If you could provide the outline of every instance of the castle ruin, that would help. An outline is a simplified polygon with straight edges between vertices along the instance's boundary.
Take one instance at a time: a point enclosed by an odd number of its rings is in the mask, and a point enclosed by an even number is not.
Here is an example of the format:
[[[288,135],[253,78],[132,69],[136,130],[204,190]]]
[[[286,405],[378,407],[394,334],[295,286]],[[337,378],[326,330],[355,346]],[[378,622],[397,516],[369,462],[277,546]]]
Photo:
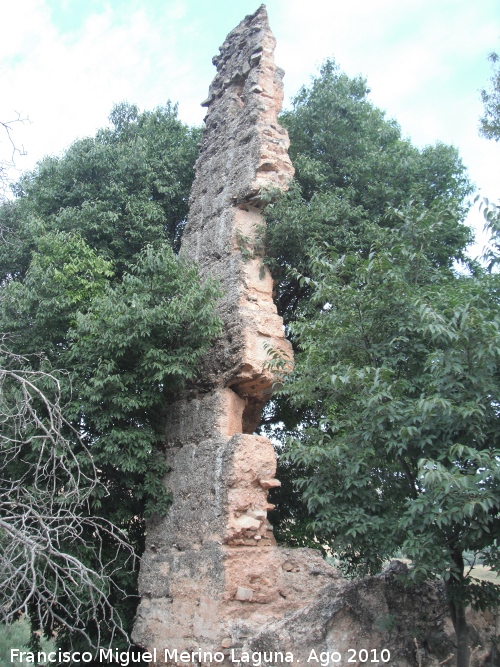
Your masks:
[[[276,120],[283,100],[282,72],[274,64],[275,41],[268,24],[264,5],[245,19],[228,36],[213,62],[218,70],[204,105],[209,107],[191,196],[189,217],[180,254],[198,264],[203,275],[219,279],[223,293],[218,307],[224,330],[206,358],[195,396],[189,394],[171,408],[166,432],[170,470],[166,484],[174,499],[168,516],[150,524],[140,582],[141,603],[134,633],[136,642],[149,647],[174,646],[180,649],[227,649],[256,633],[262,625],[306,604],[335,573],[316,552],[278,549],[266,514],[272,506],[267,501],[268,489],[280,483],[275,479],[276,457],[270,440],[253,434],[260,421],[262,408],[271,395],[274,374],[266,366],[271,348],[291,360],[292,353],[272,298],[272,277],[260,259],[250,251],[264,231],[263,199],[271,189],[285,189],[294,172],[287,153],[288,135]]]
[[[361,664],[360,649],[381,663],[406,667],[417,664],[418,651],[432,653],[429,643],[415,646],[413,633],[445,632],[444,600],[437,584],[410,591],[399,584],[396,576],[404,566],[397,563],[381,576],[347,582],[313,550],[278,548],[266,515],[272,508],[267,499],[269,489],[278,485],[274,449],[269,439],[254,434],[264,405],[272,393],[273,374],[269,367],[269,350],[275,350],[291,364],[292,352],[272,298],[272,277],[253,249],[261,242],[265,223],[261,209],[274,192],[285,189],[294,172],[287,153],[288,137],[277,118],[283,100],[282,71],[273,64],[275,43],[263,5],[231,31],[213,61],[218,70],[204,105],[208,108],[181,252],[184,259],[198,264],[203,276],[219,280],[223,294],[218,306],[224,332],[207,354],[197,384],[170,408],[166,430],[167,458],[170,469],[165,482],[174,499],[168,515],[150,520],[139,585],[141,599],[133,634],[134,641],[151,653],[156,649],[159,664],[175,662],[171,657],[187,650],[194,658],[181,664],[204,664],[196,652],[216,652],[229,665],[247,652],[277,652],[294,664],[307,662],[312,652],[337,652],[346,663]],[[438,658],[449,651],[450,641],[435,649]],[[397,629],[382,620],[397,618]]]

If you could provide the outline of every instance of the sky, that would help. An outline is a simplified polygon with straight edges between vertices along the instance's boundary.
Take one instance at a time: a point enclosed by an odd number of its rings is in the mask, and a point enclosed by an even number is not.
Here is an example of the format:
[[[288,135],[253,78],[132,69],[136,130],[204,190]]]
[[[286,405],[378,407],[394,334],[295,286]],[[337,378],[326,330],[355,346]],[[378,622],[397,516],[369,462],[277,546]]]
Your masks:
[[[211,62],[227,33],[258,6],[259,0],[20,0],[2,3],[0,30],[0,122],[20,115],[30,120],[13,126],[14,141],[27,155],[15,157],[18,170],[29,170],[46,154],[59,155],[76,139],[93,134],[106,123],[113,104],[126,100],[144,109],[151,109],[170,100],[179,104],[179,117],[188,124],[201,124],[206,111],[199,106],[216,71]],[[500,2],[496,0],[292,0],[267,0],[270,24],[277,40],[276,63],[285,70],[285,107],[301,87],[307,84],[325,59],[332,56],[349,76],[366,76],[371,92],[370,99],[401,125],[403,134],[420,147],[440,141],[455,145],[482,195],[494,201],[500,200],[500,143],[478,137],[478,120],[482,112],[480,89],[488,85],[492,70],[486,56],[492,51],[500,51]],[[0,134],[0,158],[10,157],[8,141]],[[479,230],[483,224],[477,210],[469,220]]]

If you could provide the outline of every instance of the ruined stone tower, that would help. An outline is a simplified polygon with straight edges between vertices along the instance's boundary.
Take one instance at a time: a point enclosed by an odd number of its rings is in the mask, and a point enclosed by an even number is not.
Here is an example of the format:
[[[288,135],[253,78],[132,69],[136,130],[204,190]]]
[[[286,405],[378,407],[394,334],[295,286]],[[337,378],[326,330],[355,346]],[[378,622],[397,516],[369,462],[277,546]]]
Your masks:
[[[273,65],[274,39],[269,29],[264,5],[229,34],[214,61],[218,71],[204,103],[208,111],[190,202],[190,211],[181,251],[187,261],[197,262],[204,276],[218,278],[224,293],[218,305],[224,332],[207,355],[197,384],[170,408],[166,432],[167,458],[171,469],[165,482],[174,499],[168,516],[149,521],[139,586],[141,599],[132,639],[154,655],[155,664],[236,664],[240,657],[243,664],[305,664],[325,650],[335,664],[379,662],[397,667],[436,666],[447,663],[453,651],[453,628],[444,622],[445,599],[437,582],[404,589],[397,579],[406,566],[396,561],[382,575],[346,582],[314,550],[277,548],[268,519],[267,489],[278,485],[274,452],[270,440],[253,434],[259,421],[262,408],[272,391],[273,375],[266,365],[269,349],[278,350],[291,362],[291,351],[272,300],[272,279],[254,249],[263,241],[263,201],[275,189],[285,189],[294,171],[287,155],[288,137],[276,120],[282,101],[282,72]],[[477,666],[490,656],[487,649],[477,656]],[[203,658],[199,651],[218,656],[213,660]],[[387,619],[397,619],[397,625],[387,625]]]
[[[291,350],[272,299],[272,276],[253,251],[263,233],[263,197],[272,189],[284,189],[294,172],[287,153],[288,136],[276,119],[282,103],[282,71],[274,67],[274,41],[263,5],[252,15],[245,18],[229,35],[213,61],[218,70],[204,105],[208,108],[181,254],[199,265],[203,275],[219,279],[223,293],[219,307],[224,332],[206,357],[196,394],[178,401],[171,409],[166,432],[170,471],[166,483],[174,498],[168,517],[150,523],[140,581],[141,600],[133,639],[145,647],[218,650],[240,645],[243,638],[255,633],[266,620],[281,618],[284,613],[306,603],[324,582],[318,575],[330,570],[314,552],[290,554],[277,548],[267,518],[269,488],[278,485],[274,450],[269,439],[252,434],[260,421],[261,409],[272,392],[273,374],[266,366],[270,348],[291,359]]]

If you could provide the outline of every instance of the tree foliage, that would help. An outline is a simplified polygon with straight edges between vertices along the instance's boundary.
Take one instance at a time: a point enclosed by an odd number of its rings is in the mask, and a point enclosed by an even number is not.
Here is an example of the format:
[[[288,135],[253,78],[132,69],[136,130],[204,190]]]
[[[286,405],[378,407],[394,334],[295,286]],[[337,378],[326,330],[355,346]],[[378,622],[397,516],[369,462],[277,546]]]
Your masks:
[[[0,251],[0,277],[23,275],[27,270],[39,235],[50,232],[76,233],[105,260],[112,261],[118,278],[127,268],[127,263],[147,244],[169,240],[177,249],[188,208],[188,197],[193,175],[193,167],[197,154],[198,130],[188,128],[178,120],[176,110],[170,103],[153,111],[140,113],[136,106],[123,103],[115,107],[110,116],[111,127],[100,130],[95,136],[76,141],[62,157],[45,157],[32,172],[25,174],[14,188],[17,201],[0,209],[0,227],[5,230],[7,242]]]
[[[118,631],[125,637],[122,621],[110,601],[113,593],[124,594],[123,590],[116,590],[113,571],[119,562],[133,568],[134,553],[124,532],[107,520],[94,514],[90,510],[96,491],[106,494],[91,454],[64,415],[61,387],[63,376],[32,370],[28,359],[14,355],[3,343],[1,347],[0,386],[1,444],[0,453],[0,571],[3,603],[0,608],[0,618],[3,623],[12,623],[23,613],[30,616],[35,628],[48,629],[59,626],[64,631],[81,633],[88,642],[98,642],[105,627],[112,639]],[[115,555],[112,559],[103,558],[105,540],[112,547]]]
[[[120,555],[102,527],[113,526],[122,531],[139,556],[144,546],[144,519],[147,514],[165,512],[169,501],[162,481],[166,469],[162,453],[165,409],[185,383],[195,377],[200,358],[221,327],[213,307],[219,291],[209,280],[202,283],[195,267],[187,265],[174,253],[185,219],[198,133],[183,126],[172,106],[140,114],[135,106],[119,105],[111,115],[112,128],[99,131],[95,137],[78,141],[60,158],[45,158],[32,173],[23,177],[16,188],[17,199],[0,207],[0,218],[8,241],[0,252],[1,271],[0,318],[2,330],[8,332],[11,351],[24,357],[27,371],[58,377],[63,418],[60,435],[77,458],[89,453],[99,479],[86,496],[79,543],[60,536],[61,553],[74,553],[93,573],[101,562],[112,568],[105,594],[117,624],[105,625],[104,614],[94,613],[89,590],[74,584],[82,606],[79,618],[72,624],[63,588],[50,588],[62,617],[48,615],[49,593],[39,604],[38,616],[30,609],[33,620],[42,618],[45,632],[57,631],[58,643],[111,642],[114,627],[123,627],[125,643],[137,606],[137,560],[133,566],[127,554]],[[59,489],[65,482],[57,467],[50,481]],[[32,463],[22,458],[19,475],[21,480]],[[13,461],[8,458],[4,475],[10,475]]]
[[[499,314],[494,276],[457,276],[432,267],[425,253],[424,220],[381,235],[366,260],[353,252],[342,257],[331,251],[315,257],[312,304],[322,306],[312,317],[292,325],[300,347],[296,372],[286,385],[294,403],[306,403],[317,418],[294,441],[294,457],[303,464],[318,466],[313,482],[307,482],[307,499],[314,512],[314,527],[325,536],[330,532],[355,567],[361,559],[373,571],[407,538],[407,525],[420,521],[422,533],[435,528],[438,535],[428,535],[434,548],[422,574],[441,560],[440,528],[450,523],[460,528],[466,517],[477,512],[487,524],[495,522],[495,512],[489,512],[498,489],[498,408],[494,399],[498,392]],[[422,557],[416,549],[414,574],[418,574]],[[329,453],[333,459],[327,469],[321,462]],[[314,486],[329,488],[329,493],[314,492]],[[448,468],[452,476],[443,484]],[[348,526],[344,534],[339,534],[340,526]],[[429,504],[424,513],[421,503]],[[337,460],[343,463],[335,470]]]
[[[443,219],[442,225],[436,232],[431,252],[436,263],[449,266],[456,260],[464,259],[464,249],[471,238],[471,230],[455,221],[462,218],[466,209],[464,199],[472,190],[456,148],[439,143],[419,150],[403,137],[396,121],[386,119],[384,113],[369,102],[367,82],[361,78],[349,79],[331,59],[325,63],[309,87],[304,87],[295,98],[292,110],[282,114],[280,120],[288,129],[291,143],[289,152],[296,170],[296,176],[288,194],[266,210],[267,226],[267,250],[276,280],[278,308],[287,321],[292,321],[301,307],[308,299],[308,289],[287,273],[287,267],[291,266],[303,275],[309,275],[309,253],[317,244],[328,243],[339,251],[356,250],[367,256],[372,243],[372,224],[389,228],[398,222],[387,211],[411,205],[419,209],[446,208],[453,214]]]
[[[277,400],[268,407],[264,427],[287,443],[280,462],[286,484],[277,501],[276,534],[293,544],[330,544],[351,571],[377,571],[383,559],[401,547],[414,559],[413,577],[445,576],[454,620],[461,625],[465,600],[487,603],[491,590],[472,583],[462,563],[465,549],[498,566],[498,278],[469,262],[470,273],[455,273],[454,264],[463,260],[472,232],[462,224],[471,187],[456,149],[439,143],[419,150],[403,137],[399,126],[369,101],[367,83],[361,78],[350,79],[328,60],[308,87],[303,88],[281,120],[289,131],[296,176],[288,193],[268,207],[267,259],[277,280],[277,300],[295,348],[297,365]],[[23,355],[26,372],[58,378],[64,412],[61,435],[81,465],[89,451],[99,478],[78,509],[79,517],[121,529],[139,554],[144,546],[144,515],[165,510],[168,503],[161,480],[164,472],[162,452],[164,411],[179,390],[196,375],[197,364],[220,325],[211,308],[218,290],[175,256],[185,220],[199,132],[181,124],[172,105],[143,114],[133,105],[121,104],[112,111],[110,127],[72,145],[61,158],[47,157],[15,187],[16,200],[0,205],[0,231],[5,242],[0,248],[0,322],[16,355]],[[100,528],[82,529],[82,542],[73,546],[62,538],[62,554],[74,549],[89,571],[99,572],[100,563],[112,564],[107,601],[126,632],[130,629],[136,604],[136,573]],[[78,641],[63,620],[44,616],[47,600],[36,609],[48,633],[59,627],[58,642]],[[34,474],[30,456],[5,463],[13,480]],[[94,642],[98,640],[85,596],[78,626]],[[90,543],[93,529],[101,541],[100,557]],[[108,627],[99,641],[109,641],[113,631]],[[54,471],[60,489],[65,476]]]
[[[412,561],[411,577],[418,579],[437,577],[445,579],[459,643],[466,643],[464,608],[469,601],[481,607],[498,603],[498,587],[475,581],[463,557],[467,551],[496,570],[500,570],[500,425],[498,401],[500,376],[500,314],[498,277],[477,269],[475,275],[456,274],[451,270],[433,266],[427,252],[432,216],[417,216],[394,230],[373,230],[377,240],[367,258],[352,252],[341,256],[331,250],[316,254],[313,264],[311,314],[291,325],[299,348],[296,370],[283,389],[294,406],[306,406],[311,417],[289,436],[287,457],[303,470],[298,482],[310,513],[310,526],[319,540],[341,556],[349,572],[377,572],[385,560],[401,549]]]
[[[483,89],[481,92],[482,101],[484,106],[484,114],[480,119],[480,134],[488,139],[500,140],[500,72],[499,57],[497,53],[493,52],[488,55],[493,67],[493,73],[491,79],[491,85],[489,90]]]
[[[283,120],[289,131],[296,178],[289,193],[268,209],[270,262],[278,279],[278,302],[296,351],[295,370],[287,379],[276,401],[268,408],[262,428],[282,441],[278,474],[286,482],[272,500],[278,505],[274,518],[277,537],[291,544],[319,544],[337,554],[350,574],[380,571],[383,561],[402,551],[413,560],[412,578],[443,577],[446,581],[450,607],[457,634],[460,666],[468,664],[464,607],[469,601],[486,606],[498,599],[498,589],[472,580],[463,557],[467,552],[498,569],[500,465],[499,460],[499,331],[498,278],[467,259],[464,252],[473,234],[463,223],[471,187],[456,149],[440,144],[419,150],[402,137],[399,127],[368,101],[366,81],[341,74],[333,62],[327,62],[309,87],[302,90]]]

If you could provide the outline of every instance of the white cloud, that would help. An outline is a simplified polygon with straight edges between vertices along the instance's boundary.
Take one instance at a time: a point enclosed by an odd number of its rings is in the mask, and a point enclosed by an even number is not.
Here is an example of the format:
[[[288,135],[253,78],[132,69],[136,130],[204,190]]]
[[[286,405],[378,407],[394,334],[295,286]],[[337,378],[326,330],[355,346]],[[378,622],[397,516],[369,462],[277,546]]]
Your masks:
[[[17,140],[29,148],[29,156],[18,163],[25,169],[46,153],[59,153],[76,138],[90,134],[105,123],[113,104],[123,100],[138,102],[144,108],[167,102],[167,98],[189,98],[189,60],[180,63],[178,54],[181,47],[176,23],[186,13],[182,2],[175,2],[156,25],[141,8],[119,17],[109,5],[102,13],[91,15],[77,33],[60,34],[51,22],[50,13],[40,0],[22,0],[22,11],[13,11],[4,18],[0,35],[0,81],[3,103],[0,107],[0,118],[10,117],[13,108],[28,116],[32,122],[16,129]],[[11,33],[16,34],[11,40],[1,38]]]
[[[479,89],[488,83],[489,67],[486,58],[488,52],[499,47],[500,27],[497,0],[486,0],[481,3],[458,3],[454,0],[352,0],[348,3],[338,0],[326,3],[319,0],[287,0],[285,9],[280,2],[276,4],[278,43],[277,60],[286,70],[287,94],[293,94],[311,71],[311,65],[333,55],[349,75],[363,74],[368,77],[372,100],[400,123],[404,135],[408,135],[419,145],[431,144],[439,140],[456,145],[460,150],[465,164],[469,167],[472,180],[491,198],[500,198],[500,189],[498,179],[500,151],[498,144],[486,141],[478,136],[478,123],[482,110]],[[480,232],[484,223],[478,213],[470,215],[469,222]]]
[[[61,25],[55,24],[47,0],[19,0],[4,7],[0,27],[0,119],[10,116],[13,109],[30,116],[32,123],[16,128],[15,135],[30,153],[19,165],[26,169],[46,153],[60,153],[73,139],[90,134],[105,123],[113,104],[127,99],[149,109],[169,99],[180,102],[180,115],[187,123],[201,122],[204,112],[199,106],[214,73],[210,59],[224,39],[228,10],[237,11],[230,0],[213,0],[207,7],[184,0],[149,0],[104,4],[98,13],[89,13],[86,21],[71,32],[61,32]],[[372,90],[372,100],[400,122],[404,132],[420,145],[441,140],[459,146],[475,180],[492,199],[500,195],[494,162],[498,160],[498,146],[476,136],[481,106],[478,89],[486,84],[490,70],[485,55],[498,44],[500,28],[495,21],[497,0],[484,0],[480,3],[458,3],[454,0],[331,0],[267,0],[270,21],[278,42],[276,62],[286,70],[285,87],[287,96],[296,92],[326,57],[333,55],[349,75],[365,74]],[[241,17],[256,8],[251,0],[240,0]]]

